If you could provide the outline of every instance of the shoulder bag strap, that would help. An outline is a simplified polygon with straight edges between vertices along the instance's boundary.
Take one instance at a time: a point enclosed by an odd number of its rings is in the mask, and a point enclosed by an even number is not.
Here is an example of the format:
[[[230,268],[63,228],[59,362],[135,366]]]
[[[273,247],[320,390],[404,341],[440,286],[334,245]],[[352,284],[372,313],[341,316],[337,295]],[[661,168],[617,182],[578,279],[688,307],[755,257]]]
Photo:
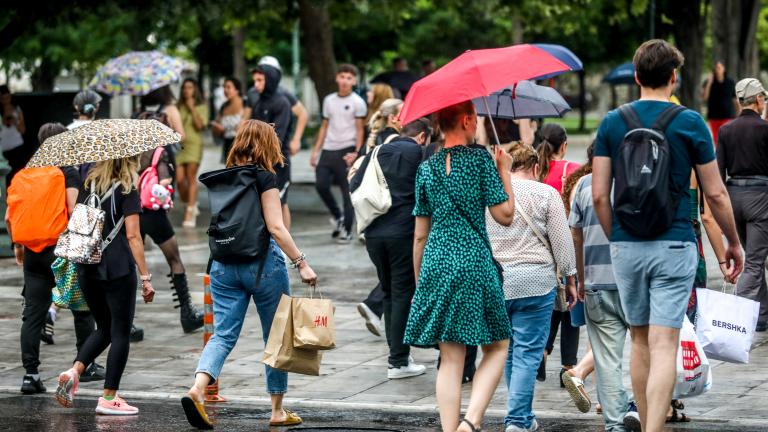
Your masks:
[[[515,211],[519,213],[523,218],[526,223],[531,229],[539,240],[543,243],[550,253],[552,253],[552,248],[550,243],[547,238],[543,236],[531,219],[530,217],[516,198],[515,199]]]
[[[157,147],[154,153],[153,152],[152,164],[151,166],[156,169],[162,156],[163,151],[164,151],[163,147]]]
[[[567,170],[569,163],[568,161],[565,161],[562,173],[561,180],[561,188],[564,188],[567,177]]]
[[[400,135],[397,134],[392,134],[386,138],[382,143],[383,144],[381,145],[386,144],[392,141]]]

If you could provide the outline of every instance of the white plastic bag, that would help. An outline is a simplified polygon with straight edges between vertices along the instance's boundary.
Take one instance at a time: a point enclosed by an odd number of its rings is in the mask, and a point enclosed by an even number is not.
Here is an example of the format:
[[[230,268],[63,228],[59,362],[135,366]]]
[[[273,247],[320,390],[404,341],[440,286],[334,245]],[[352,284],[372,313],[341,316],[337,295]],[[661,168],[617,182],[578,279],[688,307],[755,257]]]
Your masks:
[[[712,385],[712,374],[709,362],[697,338],[694,327],[686,316],[680,331],[679,343],[677,353],[676,380],[673,398],[677,399],[694,397],[709,391]]]
[[[697,289],[698,308],[696,332],[704,350],[710,358],[723,361],[737,363],[748,363],[751,348],[759,313],[759,302],[723,292],[707,289]]]

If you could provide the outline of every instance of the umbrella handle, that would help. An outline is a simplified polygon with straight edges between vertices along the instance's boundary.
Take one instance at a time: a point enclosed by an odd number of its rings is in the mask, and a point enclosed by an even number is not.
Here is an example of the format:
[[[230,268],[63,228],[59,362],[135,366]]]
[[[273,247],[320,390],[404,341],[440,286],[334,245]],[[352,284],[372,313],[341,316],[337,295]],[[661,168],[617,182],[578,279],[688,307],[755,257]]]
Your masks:
[[[483,96],[483,100],[486,111],[488,114],[491,126],[495,140],[495,144],[490,144],[493,146],[500,145],[500,141],[493,121],[493,117],[491,117],[490,113],[491,113],[489,105],[487,96]]]

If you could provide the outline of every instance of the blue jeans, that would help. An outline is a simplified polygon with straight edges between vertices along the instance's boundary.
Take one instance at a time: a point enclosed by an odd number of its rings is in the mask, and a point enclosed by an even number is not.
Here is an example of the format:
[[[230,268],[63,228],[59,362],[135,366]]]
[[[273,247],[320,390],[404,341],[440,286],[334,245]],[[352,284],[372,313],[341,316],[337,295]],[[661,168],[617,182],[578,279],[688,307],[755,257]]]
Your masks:
[[[251,297],[256,306],[260,318],[264,341],[266,345],[274,316],[282,295],[290,295],[290,286],[284,256],[275,242],[271,240],[259,283],[256,280],[261,260],[242,264],[226,264],[214,261],[211,268],[210,275],[214,317],[214,333],[201,354],[196,373],[207,373],[213,380],[217,380],[226,359],[238,340]],[[265,365],[267,390],[268,394],[284,394],[287,390],[287,373]]]
[[[509,352],[505,369],[505,381],[508,389],[507,414],[505,418],[505,426],[513,425],[524,428],[530,428],[535,418],[532,409],[536,373],[542,358],[550,328],[552,311],[557,289],[553,289],[550,293],[540,296],[515,299],[506,301],[506,307],[510,322],[512,335],[510,339]]]

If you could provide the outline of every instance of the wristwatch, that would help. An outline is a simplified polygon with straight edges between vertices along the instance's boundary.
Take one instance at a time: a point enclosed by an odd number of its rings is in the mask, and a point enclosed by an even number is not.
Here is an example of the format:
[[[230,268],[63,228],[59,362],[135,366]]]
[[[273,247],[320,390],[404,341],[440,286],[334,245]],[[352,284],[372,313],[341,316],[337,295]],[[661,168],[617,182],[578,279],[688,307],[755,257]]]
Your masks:
[[[141,281],[144,282],[146,281],[147,282],[151,281],[152,277],[152,275],[151,273],[146,275],[141,275],[140,278]]]

